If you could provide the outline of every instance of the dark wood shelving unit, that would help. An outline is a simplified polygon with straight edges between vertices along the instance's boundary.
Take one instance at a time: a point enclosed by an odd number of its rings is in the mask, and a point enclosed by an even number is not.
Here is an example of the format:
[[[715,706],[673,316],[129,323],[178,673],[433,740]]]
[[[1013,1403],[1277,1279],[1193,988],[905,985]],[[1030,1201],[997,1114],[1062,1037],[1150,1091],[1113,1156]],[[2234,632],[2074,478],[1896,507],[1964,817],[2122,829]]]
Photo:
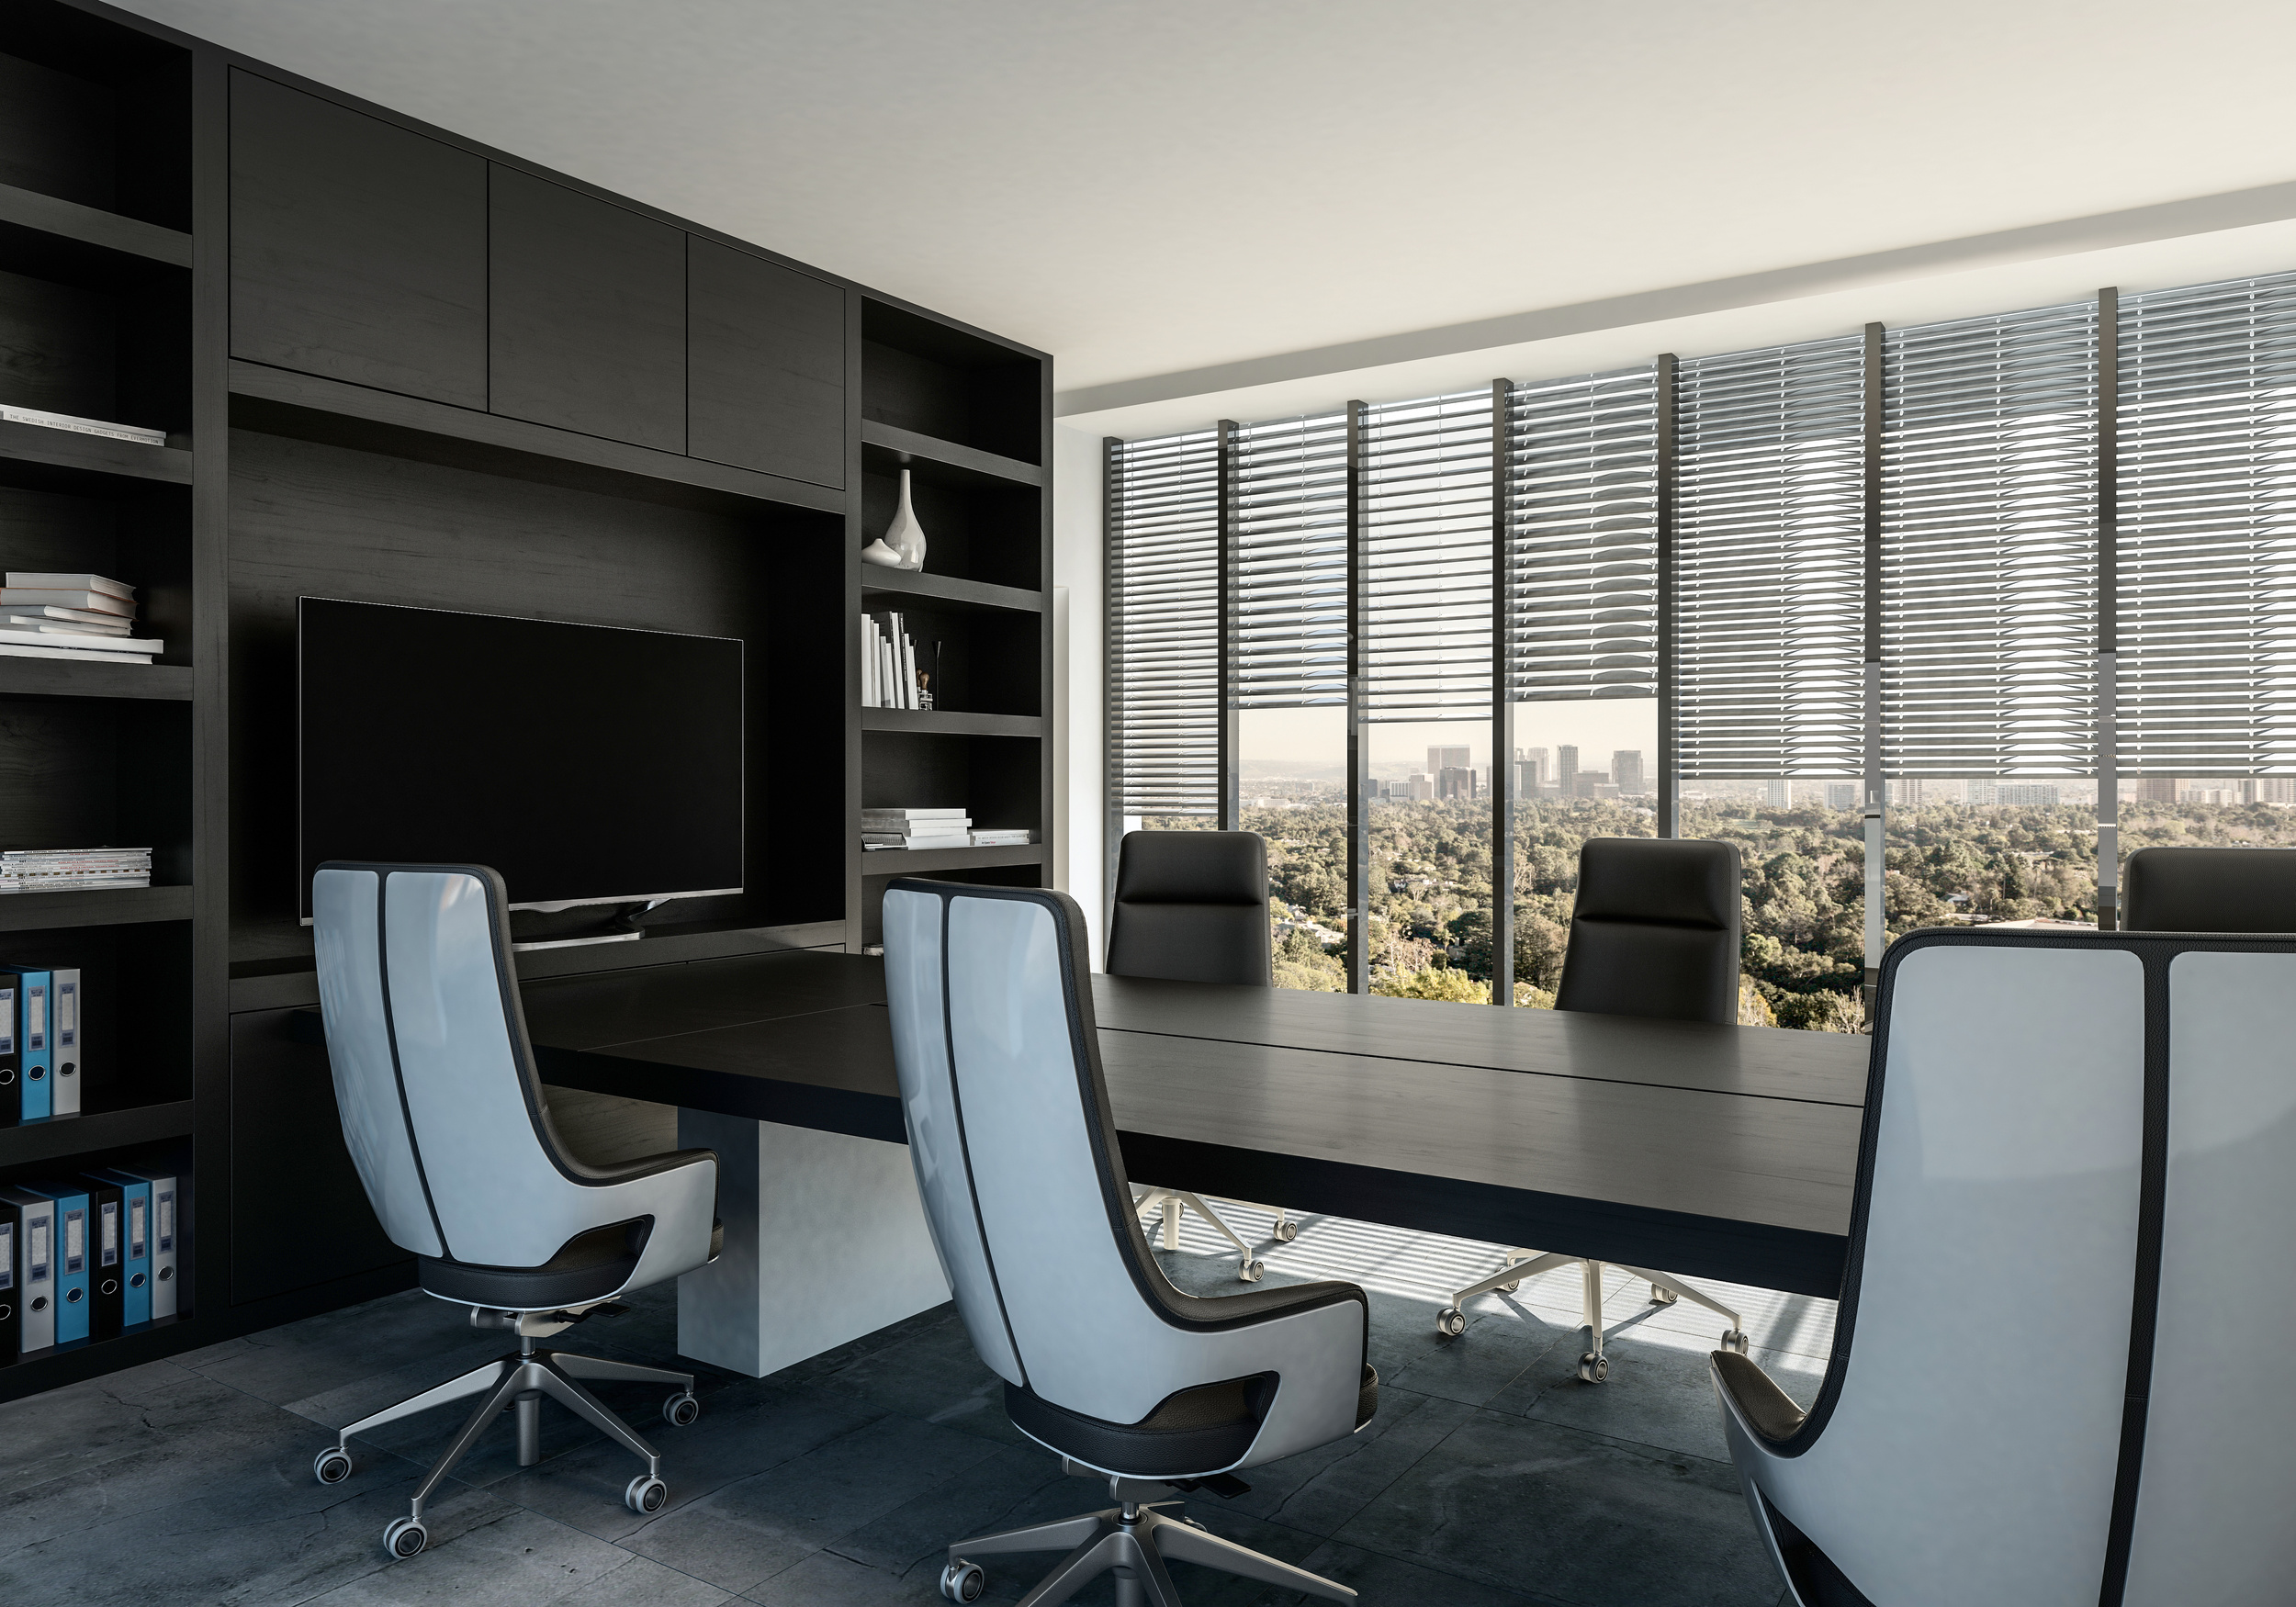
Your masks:
[[[13,1170],[38,1165],[52,1166],[58,1162],[162,1141],[191,1138],[194,1130],[195,1105],[190,1099],[47,1118],[0,1129],[0,1169]]]
[[[189,668],[163,664],[105,664],[92,660],[16,657],[0,657],[0,696],[29,696],[189,702],[197,696],[194,677]]]
[[[926,608],[945,611],[1001,611],[1018,613],[1034,613],[1043,611],[1042,591],[968,580],[925,572],[898,570],[865,564],[860,572],[864,608]]]
[[[939,734],[951,736],[985,736],[1037,738],[1042,735],[1042,718],[1036,716],[1005,715],[943,711],[920,711],[872,708],[862,710],[862,731]]]
[[[295,921],[294,605],[303,594],[740,637],[750,660],[747,892],[658,911],[641,941],[522,952],[520,974],[534,979],[873,941],[884,883],[904,872],[1034,886],[1050,867],[1050,360],[1041,353],[90,0],[13,0],[0,29],[0,401],[164,431],[164,447],[0,423],[0,568],[110,574],[138,587],[144,631],[167,644],[156,666],[0,658],[0,847],[151,842],[156,887],[0,896],[6,954],[83,968],[89,1012],[83,1115],[0,1129],[0,1181],[101,1164],[162,1163],[185,1180],[179,1320],[0,1368],[2,1400],[411,1287],[411,1260],[383,1239],[344,1151],[323,1047],[297,1018],[318,1001],[309,931]],[[901,611],[945,644],[943,712],[917,715],[860,709],[858,624],[864,609]],[[1034,829],[1032,846],[861,857],[859,809],[891,800],[967,803],[984,826]],[[863,572],[858,553],[888,522],[905,462],[931,546],[925,573]],[[827,761],[834,802],[786,782]]]
[[[167,921],[190,920],[196,912],[192,888],[186,886],[152,886],[141,888],[90,889],[0,895],[0,932]]]

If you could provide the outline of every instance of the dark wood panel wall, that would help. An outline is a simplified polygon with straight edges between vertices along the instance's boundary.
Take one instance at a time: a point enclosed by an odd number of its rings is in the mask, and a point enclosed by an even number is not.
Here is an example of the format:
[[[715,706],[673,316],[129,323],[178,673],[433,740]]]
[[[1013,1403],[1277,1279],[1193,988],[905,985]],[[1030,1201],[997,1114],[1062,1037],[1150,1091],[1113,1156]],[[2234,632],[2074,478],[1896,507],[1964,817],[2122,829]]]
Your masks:
[[[167,644],[151,668],[0,657],[0,846],[152,843],[153,887],[0,900],[5,950],[84,967],[92,1009],[84,1115],[0,1129],[0,1180],[143,1161],[186,1175],[184,1315],[163,1327],[0,1367],[0,1399],[406,1286],[407,1260],[380,1238],[333,1129],[324,1054],[284,1037],[278,1011],[316,998],[310,933],[296,923],[295,600],[313,595],[739,637],[747,644],[745,892],[657,912],[642,942],[532,956],[545,975],[807,946],[872,944],[884,883],[905,870],[1030,885],[1050,862],[1050,361],[1041,353],[89,0],[14,0],[0,11],[0,400],[165,431],[163,447],[0,424],[0,568],[107,573],[139,587],[145,626]],[[943,653],[937,710],[874,719],[859,707],[862,610],[900,609]],[[963,804],[986,824],[1036,828],[1036,848],[863,856],[857,835],[862,804]],[[930,544],[924,574],[863,570],[858,553],[888,525],[905,467]],[[676,784],[675,754],[601,755],[601,761],[649,764]],[[452,785],[410,756],[408,787]]]

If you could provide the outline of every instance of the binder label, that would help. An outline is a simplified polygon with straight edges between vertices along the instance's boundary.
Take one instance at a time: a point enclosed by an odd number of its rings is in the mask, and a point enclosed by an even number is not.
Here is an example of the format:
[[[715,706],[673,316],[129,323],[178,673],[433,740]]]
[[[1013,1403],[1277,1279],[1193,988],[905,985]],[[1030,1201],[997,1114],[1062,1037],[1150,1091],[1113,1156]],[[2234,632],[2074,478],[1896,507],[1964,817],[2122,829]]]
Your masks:
[[[130,1202],[129,1213],[129,1255],[131,1260],[141,1260],[146,1254],[147,1208],[145,1200],[140,1196]]]
[[[116,1202],[107,1201],[102,1205],[100,1212],[99,1264],[106,1266],[116,1265],[119,1259],[118,1206]]]
[[[156,1235],[158,1252],[170,1254],[174,1250],[174,1194],[173,1190],[159,1193],[156,1210]]]
[[[0,1054],[13,1054],[15,1051],[16,991],[13,987],[0,988]]]
[[[57,1048],[70,1049],[75,1046],[77,1020],[76,983],[68,982],[57,984],[55,1004]]]
[[[14,1223],[0,1223],[0,1289],[14,1288]]]
[[[63,1251],[64,1273],[68,1275],[82,1273],[85,1267],[85,1209],[72,1209],[65,1213],[64,1245]]]
[[[49,1281],[51,1258],[50,1220],[44,1215],[28,1221],[27,1229],[27,1282],[35,1284]]]
[[[26,1047],[30,1052],[46,1049],[47,1019],[47,989],[41,986],[33,986],[26,990],[25,1020]]]

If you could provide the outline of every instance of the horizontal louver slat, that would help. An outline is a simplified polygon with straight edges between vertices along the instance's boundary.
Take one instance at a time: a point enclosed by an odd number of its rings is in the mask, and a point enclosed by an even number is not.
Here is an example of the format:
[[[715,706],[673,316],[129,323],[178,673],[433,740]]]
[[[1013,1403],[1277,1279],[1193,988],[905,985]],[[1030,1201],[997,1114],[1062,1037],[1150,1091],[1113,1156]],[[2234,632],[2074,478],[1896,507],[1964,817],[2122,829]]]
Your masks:
[[[1894,331],[1885,337],[1883,487],[1883,753],[1892,776],[2091,775],[2095,770],[2096,506],[2096,307],[2087,302]]]
[[[1510,386],[1504,427],[1506,697],[1511,702],[1655,695],[1657,669],[1657,402],[1655,365]]]
[[[1852,336],[1683,362],[1677,376],[1677,734],[1680,773],[1683,778],[1846,776],[1860,772],[1863,725],[1863,341]]]
[[[1379,722],[1488,719],[1491,702],[1492,422],[1491,392],[1487,389],[1367,408],[1364,412],[1361,506],[1365,599],[1365,720]]]
[[[1255,709],[1345,704],[1347,675],[1347,472],[1345,413],[1334,413],[1243,426],[1233,432],[1232,448],[1232,696],[1239,708]]]
[[[2240,777],[2296,774],[2296,274],[2124,297],[2120,315],[2117,738],[2122,770],[2136,773]]]
[[[1220,449],[1217,431],[1120,444],[1109,455],[1108,646],[1111,805],[1122,815],[1216,814],[1218,805],[1220,652]]]

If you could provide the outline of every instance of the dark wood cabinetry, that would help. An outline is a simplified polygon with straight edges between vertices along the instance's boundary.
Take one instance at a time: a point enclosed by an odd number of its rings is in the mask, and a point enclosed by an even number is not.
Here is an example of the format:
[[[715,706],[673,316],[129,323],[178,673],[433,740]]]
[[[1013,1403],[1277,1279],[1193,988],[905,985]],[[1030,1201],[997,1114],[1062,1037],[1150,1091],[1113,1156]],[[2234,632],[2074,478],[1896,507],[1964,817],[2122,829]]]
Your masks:
[[[490,198],[490,391],[492,411],[538,423],[670,452],[686,450],[686,239],[681,230],[498,163],[493,166]]]
[[[473,409],[488,406],[488,163],[480,157],[252,73],[231,73],[231,350],[238,357]]]
[[[688,246],[688,452],[692,455],[831,487],[844,486],[845,292],[834,285],[711,241],[694,238]]]
[[[0,1128],[0,1183],[105,1164],[160,1164],[186,1177],[182,1316],[160,1327],[0,1367],[3,1399],[409,1286],[410,1262],[382,1238],[343,1148],[324,1051],[286,1031],[284,1014],[317,1002],[310,931],[295,921],[294,600],[308,594],[738,637],[747,644],[745,893],[654,911],[642,941],[520,954],[528,979],[874,940],[884,882],[903,871],[1025,886],[1050,864],[1049,359],[1030,350],[87,0],[14,0],[0,8],[0,399],[165,430],[163,447],[0,421],[0,568],[107,573],[135,585],[163,657],[152,666],[0,657],[0,847],[151,842],[154,886],[0,898],[0,952],[84,967],[92,1013],[84,1114]],[[857,647],[861,612],[901,609],[944,646],[943,707],[929,713],[861,709]],[[862,857],[857,813],[864,803],[964,804],[986,825],[1031,826],[1037,844]],[[924,574],[865,568],[858,553],[884,528],[905,466],[931,545]]]

